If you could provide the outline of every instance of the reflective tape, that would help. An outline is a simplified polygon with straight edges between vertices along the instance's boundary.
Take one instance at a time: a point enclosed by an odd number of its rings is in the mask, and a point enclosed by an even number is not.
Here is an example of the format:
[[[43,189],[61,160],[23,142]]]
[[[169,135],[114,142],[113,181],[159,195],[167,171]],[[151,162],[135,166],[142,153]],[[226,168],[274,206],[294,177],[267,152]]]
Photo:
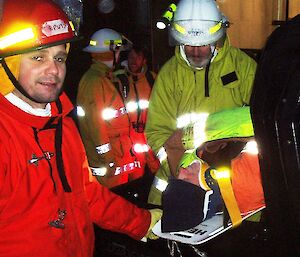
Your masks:
[[[160,162],[161,163],[167,159],[167,154],[164,147],[161,147],[158,152],[156,156],[157,156],[157,157]]]
[[[177,128],[183,128],[188,126],[197,122],[199,122],[203,123],[203,127],[205,126],[207,118],[209,114],[207,113],[186,113],[188,114],[181,115],[181,116],[177,118]]]
[[[131,171],[135,169],[136,168],[141,168],[141,165],[139,161],[133,161],[135,162],[128,163],[120,167],[116,167],[114,175],[118,175],[122,173]],[[90,167],[93,175],[96,176],[105,176],[107,172],[107,168],[105,167],[101,167],[97,168],[93,167]],[[109,163],[110,168],[112,168],[114,165],[114,163],[110,162],[112,163]]]
[[[137,168],[141,168],[141,165],[139,161],[134,161],[134,162],[126,164],[121,167],[117,167],[115,173],[115,175],[118,175],[124,172],[132,171],[133,169]]]
[[[159,178],[156,176],[155,175],[153,182],[153,184],[152,185],[161,192],[165,191],[166,188],[168,184],[168,182]]]
[[[127,112],[125,107],[122,107],[118,109],[117,110],[112,108],[107,108],[102,111],[102,116],[104,120],[110,120],[118,117],[127,113]]]
[[[147,109],[149,106],[149,102],[150,101],[146,100],[141,99],[139,102],[139,105],[140,109]]]
[[[126,108],[128,112],[133,112],[137,110],[139,108],[143,110],[148,108],[149,106],[149,101],[144,99],[142,99],[137,102],[135,101],[131,101],[126,104]]]
[[[81,106],[77,106],[76,110],[77,114],[77,116],[82,117],[84,117],[85,116],[85,112],[83,108]]]
[[[104,154],[110,151],[111,150],[111,146],[110,143],[106,143],[108,144],[104,144],[100,146],[97,146],[96,148],[96,152],[99,154]]]
[[[133,150],[137,153],[144,153],[149,151],[149,146],[147,144],[143,144],[137,143],[135,145],[134,143]]]
[[[247,142],[243,150],[241,151],[244,152],[255,155],[256,154],[258,154],[258,149],[256,141],[252,140],[248,142]]]
[[[96,176],[105,176],[107,172],[107,168],[105,167],[101,167],[97,168],[93,167],[90,167],[93,175]]]

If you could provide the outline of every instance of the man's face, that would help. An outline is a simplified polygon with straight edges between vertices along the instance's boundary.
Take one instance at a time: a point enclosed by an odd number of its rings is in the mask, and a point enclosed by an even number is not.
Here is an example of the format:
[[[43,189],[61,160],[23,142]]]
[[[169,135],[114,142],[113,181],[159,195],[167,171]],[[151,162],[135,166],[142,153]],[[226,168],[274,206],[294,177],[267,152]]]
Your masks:
[[[34,99],[34,101],[21,94],[16,88],[14,93],[34,108],[44,108],[47,103],[57,100],[61,92],[66,72],[66,63],[67,53],[64,45],[59,45],[24,54],[21,54],[20,71],[18,80],[20,84],[30,97]]]
[[[186,56],[191,66],[198,68],[201,68],[206,66],[209,62],[212,56],[211,48],[210,45],[202,46],[193,46],[185,45],[184,48]]]
[[[146,61],[144,55],[141,53],[137,53],[133,50],[132,49],[128,55],[128,66],[130,71],[134,73],[140,73],[143,67],[144,66]]]

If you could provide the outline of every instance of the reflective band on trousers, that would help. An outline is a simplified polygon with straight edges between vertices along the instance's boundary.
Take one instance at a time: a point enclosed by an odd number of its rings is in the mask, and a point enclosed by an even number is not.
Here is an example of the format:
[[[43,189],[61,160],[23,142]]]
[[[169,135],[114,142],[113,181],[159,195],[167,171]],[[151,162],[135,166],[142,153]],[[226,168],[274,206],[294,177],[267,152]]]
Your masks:
[[[96,150],[98,154],[104,154],[110,151],[111,150],[111,146],[110,143],[106,143],[108,144],[104,144],[96,147]]]
[[[162,192],[165,191],[166,188],[168,184],[168,182],[159,178],[156,176],[155,175],[153,182],[153,184],[152,185],[157,189]]]

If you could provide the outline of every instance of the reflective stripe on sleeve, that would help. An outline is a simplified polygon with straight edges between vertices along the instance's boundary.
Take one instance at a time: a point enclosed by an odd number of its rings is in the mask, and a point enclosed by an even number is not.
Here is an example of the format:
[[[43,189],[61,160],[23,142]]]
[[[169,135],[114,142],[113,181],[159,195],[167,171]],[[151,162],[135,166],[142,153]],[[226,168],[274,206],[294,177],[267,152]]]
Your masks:
[[[164,160],[168,159],[167,158],[167,154],[164,147],[161,147],[158,152],[156,156],[157,156],[157,157],[161,164]]]
[[[105,176],[107,171],[107,168],[105,167],[101,167],[97,168],[93,167],[90,167],[93,175],[96,176]]]
[[[110,143],[106,143],[108,144],[104,144],[96,147],[96,150],[98,154],[104,154],[110,151],[111,150],[111,146]]]
[[[152,185],[157,189],[162,192],[165,191],[166,188],[168,184],[168,182],[155,176],[153,182],[153,184]]]

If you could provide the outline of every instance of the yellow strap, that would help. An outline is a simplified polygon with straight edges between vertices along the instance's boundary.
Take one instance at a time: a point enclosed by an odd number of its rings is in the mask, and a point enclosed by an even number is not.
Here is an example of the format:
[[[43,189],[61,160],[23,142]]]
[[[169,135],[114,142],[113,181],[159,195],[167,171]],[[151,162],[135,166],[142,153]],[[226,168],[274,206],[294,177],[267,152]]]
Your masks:
[[[228,171],[228,176],[222,176],[222,171],[218,172],[217,170],[214,176],[216,177],[221,193],[223,200],[224,201],[230,217],[233,227],[235,227],[241,224],[242,220],[241,214],[236,201],[231,183],[229,172]]]

